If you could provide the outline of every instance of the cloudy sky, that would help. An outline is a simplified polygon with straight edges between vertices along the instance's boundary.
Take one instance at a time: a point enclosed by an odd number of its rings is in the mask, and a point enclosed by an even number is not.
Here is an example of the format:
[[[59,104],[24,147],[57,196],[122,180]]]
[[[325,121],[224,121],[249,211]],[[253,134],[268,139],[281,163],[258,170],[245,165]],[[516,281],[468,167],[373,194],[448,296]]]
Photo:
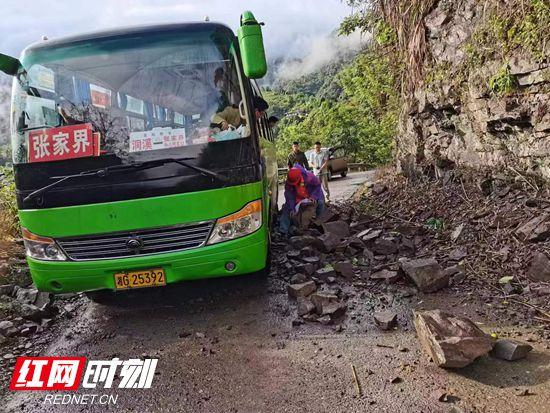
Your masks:
[[[264,33],[268,56],[272,58],[283,56],[304,56],[309,50],[312,39],[328,35],[350,11],[344,0],[173,0],[62,0],[0,0],[0,13],[2,17],[0,28],[0,52],[17,56],[25,46],[41,39],[43,35],[53,38],[65,35],[107,28],[152,23],[177,22],[203,20],[205,16],[209,16],[211,20],[223,22],[236,29],[241,11],[248,9],[252,10],[258,19],[265,22]]]

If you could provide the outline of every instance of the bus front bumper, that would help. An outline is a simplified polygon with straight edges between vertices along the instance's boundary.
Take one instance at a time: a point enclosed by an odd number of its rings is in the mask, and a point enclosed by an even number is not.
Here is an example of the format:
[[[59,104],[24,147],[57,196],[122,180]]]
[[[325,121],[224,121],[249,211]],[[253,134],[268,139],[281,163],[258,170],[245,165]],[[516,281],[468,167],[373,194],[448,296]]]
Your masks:
[[[114,274],[124,272],[157,268],[164,268],[167,284],[188,280],[228,276],[251,273],[261,270],[266,266],[268,238],[265,224],[256,232],[242,238],[217,244],[184,251],[137,257],[108,260],[51,262],[27,258],[34,283],[39,290],[56,293],[77,292],[106,289],[115,289]],[[230,271],[225,268],[228,262],[235,263],[235,268]]]

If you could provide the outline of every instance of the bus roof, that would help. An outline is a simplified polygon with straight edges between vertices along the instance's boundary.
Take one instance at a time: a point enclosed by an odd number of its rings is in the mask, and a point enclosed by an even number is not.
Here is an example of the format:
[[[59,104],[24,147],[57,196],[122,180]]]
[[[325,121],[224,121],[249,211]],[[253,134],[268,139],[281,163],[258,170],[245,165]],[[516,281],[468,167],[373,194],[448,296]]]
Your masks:
[[[118,38],[153,35],[154,34],[176,32],[203,32],[214,31],[221,32],[225,31],[229,37],[234,37],[233,31],[225,24],[213,22],[190,22],[186,23],[162,24],[137,26],[111,29],[61,37],[56,39],[41,41],[32,44],[23,50],[23,54],[36,51],[45,51],[50,48],[55,48],[65,46],[70,46],[95,40],[107,40],[110,38]]]

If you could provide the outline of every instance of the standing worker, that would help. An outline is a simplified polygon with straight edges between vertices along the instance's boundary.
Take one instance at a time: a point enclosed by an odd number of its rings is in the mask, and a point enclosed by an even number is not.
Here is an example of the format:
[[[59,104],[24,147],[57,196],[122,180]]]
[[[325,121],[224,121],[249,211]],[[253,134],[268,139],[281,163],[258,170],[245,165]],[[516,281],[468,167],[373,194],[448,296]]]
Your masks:
[[[318,140],[314,145],[314,149],[309,155],[309,163],[313,169],[313,173],[318,177],[321,182],[324,191],[326,196],[327,201],[330,201],[330,195],[328,179],[328,166],[329,156],[328,151],[321,151],[321,144]]]
[[[288,159],[288,164],[293,165],[297,163],[307,170],[310,170],[310,165],[309,167],[308,161],[304,153],[300,149],[299,142],[295,141],[292,146],[292,152],[289,154]]]

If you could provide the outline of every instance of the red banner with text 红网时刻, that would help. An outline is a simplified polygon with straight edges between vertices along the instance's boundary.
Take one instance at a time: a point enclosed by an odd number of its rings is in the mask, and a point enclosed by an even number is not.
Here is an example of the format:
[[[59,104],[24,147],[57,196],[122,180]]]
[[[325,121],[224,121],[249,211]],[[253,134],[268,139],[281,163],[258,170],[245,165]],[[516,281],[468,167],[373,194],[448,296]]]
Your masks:
[[[85,124],[71,125],[62,127],[30,131],[28,135],[28,158],[29,162],[47,162],[78,158],[86,157],[99,156],[100,152],[100,133],[93,133],[92,126],[89,122]]]

